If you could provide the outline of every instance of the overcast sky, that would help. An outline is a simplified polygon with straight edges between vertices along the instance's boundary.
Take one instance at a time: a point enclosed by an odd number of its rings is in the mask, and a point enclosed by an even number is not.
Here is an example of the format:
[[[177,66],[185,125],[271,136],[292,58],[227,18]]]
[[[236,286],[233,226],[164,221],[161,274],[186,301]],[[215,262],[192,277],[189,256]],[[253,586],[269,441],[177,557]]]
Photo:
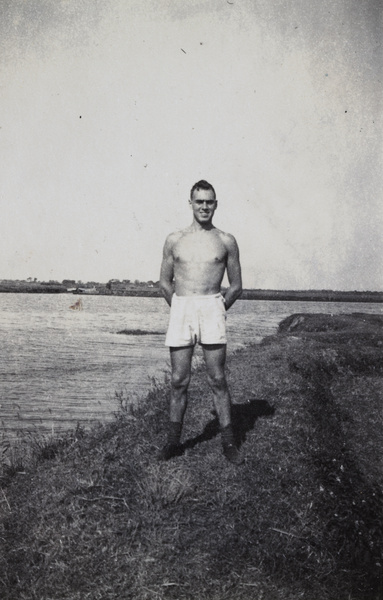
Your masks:
[[[381,0],[40,0],[0,0],[1,71],[0,122],[0,179],[2,211],[0,225],[0,279],[69,279],[105,282],[112,278],[158,280],[163,243],[167,234],[190,224],[192,216],[188,203],[189,189],[201,177],[213,183],[219,200],[214,225],[235,235],[240,248],[245,287],[283,289],[383,290],[382,71],[382,4]]]

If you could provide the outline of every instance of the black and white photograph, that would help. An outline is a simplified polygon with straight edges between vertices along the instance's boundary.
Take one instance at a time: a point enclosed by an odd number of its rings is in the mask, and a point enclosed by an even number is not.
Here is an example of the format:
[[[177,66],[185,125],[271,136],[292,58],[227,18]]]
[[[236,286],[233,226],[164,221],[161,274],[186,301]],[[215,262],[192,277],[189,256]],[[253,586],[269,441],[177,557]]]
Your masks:
[[[9,600],[383,600],[383,0],[0,0],[0,599]]]

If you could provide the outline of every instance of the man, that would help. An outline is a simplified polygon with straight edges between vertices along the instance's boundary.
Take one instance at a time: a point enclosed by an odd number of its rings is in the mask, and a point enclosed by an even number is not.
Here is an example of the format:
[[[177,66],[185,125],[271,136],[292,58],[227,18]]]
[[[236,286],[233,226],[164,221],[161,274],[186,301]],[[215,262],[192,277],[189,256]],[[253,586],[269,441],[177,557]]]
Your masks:
[[[171,308],[169,326],[165,343],[170,348],[171,366],[172,372],[168,442],[160,452],[159,459],[166,460],[182,454],[181,436],[183,420],[187,404],[187,391],[191,374],[191,365],[194,347],[197,341],[202,346],[207,370],[208,381],[213,393],[214,404],[221,430],[224,457],[235,464],[240,464],[242,459],[234,441],[231,419],[231,403],[225,375],[226,345],[226,313],[242,292],[241,270],[236,239],[213,226],[212,221],[217,205],[215,190],[208,182],[201,180],[192,187],[189,201],[193,214],[193,222],[188,228],[169,234],[164,246],[160,278],[160,290]],[[229,286],[224,298],[220,290],[226,269]]]

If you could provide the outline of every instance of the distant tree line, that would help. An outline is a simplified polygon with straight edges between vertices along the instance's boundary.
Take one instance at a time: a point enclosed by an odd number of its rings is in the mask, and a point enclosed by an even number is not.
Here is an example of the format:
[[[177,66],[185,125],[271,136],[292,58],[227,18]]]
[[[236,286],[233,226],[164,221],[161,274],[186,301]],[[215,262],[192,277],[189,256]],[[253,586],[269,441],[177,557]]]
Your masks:
[[[36,278],[30,277],[26,280],[0,280],[0,292],[27,293],[83,293],[105,295],[160,297],[159,288],[159,281],[147,281],[110,279],[107,283],[91,282],[84,283],[78,280],[65,279],[60,282],[53,280],[39,282]],[[346,302],[370,302],[379,303],[383,302],[383,292],[359,291],[307,290],[278,290],[244,289],[241,298],[245,300],[260,300],[303,301],[331,302],[335,301]]]

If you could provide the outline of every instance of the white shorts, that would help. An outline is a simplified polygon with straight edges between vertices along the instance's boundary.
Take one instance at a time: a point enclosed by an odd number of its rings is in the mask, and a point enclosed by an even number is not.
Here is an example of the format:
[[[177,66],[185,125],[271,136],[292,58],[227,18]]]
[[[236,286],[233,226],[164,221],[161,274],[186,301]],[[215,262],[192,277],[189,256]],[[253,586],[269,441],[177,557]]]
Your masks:
[[[178,296],[174,294],[172,298],[168,331],[166,336],[165,345],[172,347],[194,346],[196,342],[203,344],[226,344],[226,310],[223,296],[219,293],[218,294],[205,296]]]

